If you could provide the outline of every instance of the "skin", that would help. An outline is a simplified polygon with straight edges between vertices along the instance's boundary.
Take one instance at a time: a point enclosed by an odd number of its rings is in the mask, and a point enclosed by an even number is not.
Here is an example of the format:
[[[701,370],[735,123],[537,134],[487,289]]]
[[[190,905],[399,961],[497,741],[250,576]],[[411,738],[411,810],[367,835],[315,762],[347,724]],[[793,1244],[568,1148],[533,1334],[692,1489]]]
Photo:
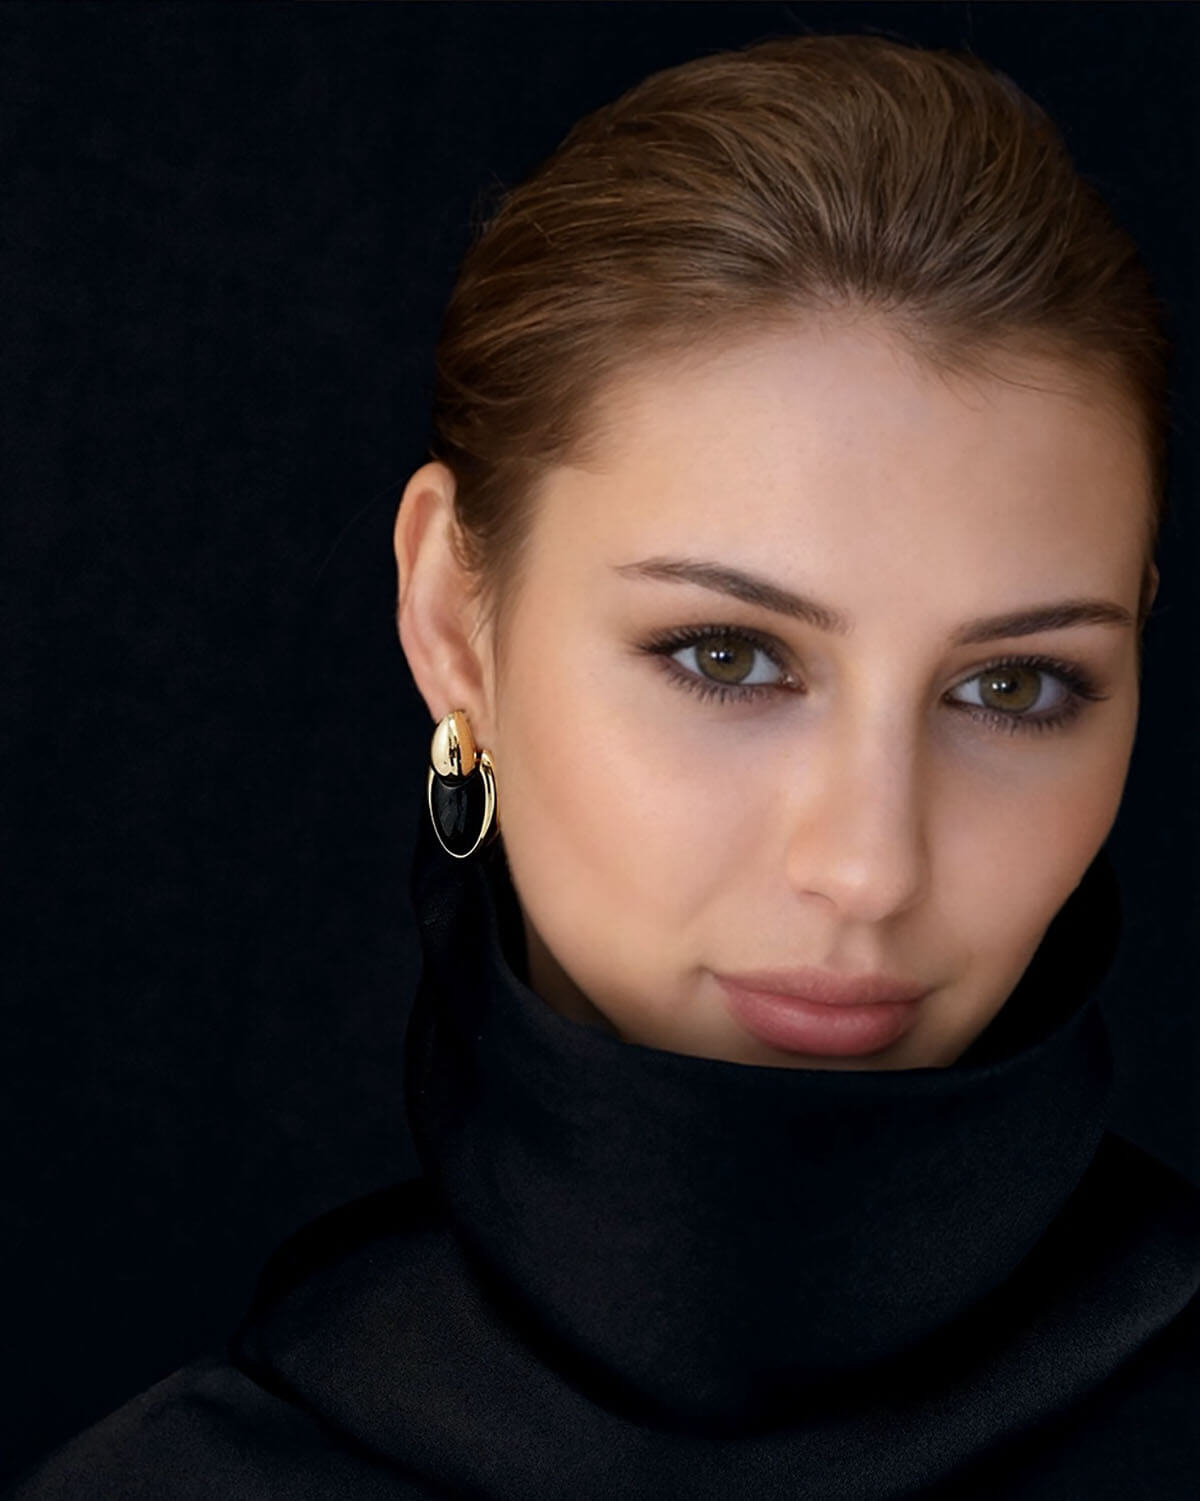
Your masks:
[[[449,545],[455,480],[439,462],[421,467],[407,484],[395,523],[400,642],[433,720],[460,707],[495,764],[502,838],[525,923],[532,988],[560,1013],[637,1043],[692,1055],[783,1067],[881,1069],[947,1066],[983,1029],[1010,995],[1049,925],[1107,837],[1120,803],[1137,726],[1139,645],[1135,626],[1091,623],[965,646],[949,640],[965,620],[1083,596],[1111,601],[1136,617],[1150,484],[1143,445],[1112,394],[1065,365],[1012,356],[967,379],[921,367],[881,323],[862,320],[787,325],[703,356],[629,371],[606,395],[596,463],[552,470],[539,503],[500,661]],[[713,974],[798,965],[889,975],[929,987],[912,1030],[882,1051],[854,1058],[784,1052],[750,1036],[731,1015]],[[622,575],[614,566],[654,556],[709,560],[757,574],[844,612],[853,624],[842,635],[690,583]],[[746,701],[703,700],[674,683],[669,669],[705,679],[706,658],[689,646],[659,657],[636,649],[651,635],[690,625],[751,628],[776,643],[784,667],[743,642],[716,680],[768,685]],[[1038,654],[1082,667],[1104,695],[1059,729],[1009,731],[978,716],[1045,715],[1071,696],[1059,678],[1025,668],[1011,697],[998,700],[983,671],[1003,657]]]

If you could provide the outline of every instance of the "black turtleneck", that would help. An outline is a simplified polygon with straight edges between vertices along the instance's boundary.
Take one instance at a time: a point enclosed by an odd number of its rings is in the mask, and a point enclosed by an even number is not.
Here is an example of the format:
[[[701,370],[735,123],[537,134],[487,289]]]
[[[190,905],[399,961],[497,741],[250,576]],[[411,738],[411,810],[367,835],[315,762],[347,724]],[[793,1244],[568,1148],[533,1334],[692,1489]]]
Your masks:
[[[1103,850],[1050,927],[1022,980],[983,1035],[950,1067],[879,1071],[794,1069],[703,1059],[641,1046],[556,1013],[527,984],[523,928],[500,840],[468,862],[446,857],[422,823],[411,880],[424,961],[407,1033],[405,1096],[423,1175],[327,1215],[293,1237],[267,1264],[255,1303],[224,1358],[191,1365],[64,1449],[17,1497],[470,1497],[501,1501],[769,1501],[773,1498],[1042,1498],[1046,1501],[1185,1501],[1200,1493],[1200,1190],[1105,1126],[1113,1069],[1098,990],[1118,944],[1119,904],[1114,874]]]
[[[605,1402],[673,1426],[735,1433],[775,1427],[797,1411],[853,1409],[862,1377],[944,1331],[971,1348],[980,1335],[957,1328],[958,1320],[1009,1280],[1043,1237],[1085,1175],[1102,1136],[1112,1076],[1107,1040],[1092,984],[1111,956],[1118,908],[1111,871],[1099,862],[1004,1009],[1005,1022],[958,1066],[894,1071],[838,1071],[759,1066],[692,1057],[632,1044],[559,1015],[525,985],[513,893],[498,842],[471,872],[426,856],[415,888],[427,969],[410,1025],[406,1098],[418,1153],[471,1255],[521,1311],[523,1326],[564,1355]],[[1086,902],[1099,920],[1081,930],[1077,913]],[[912,1376],[901,1358],[892,1379]]]

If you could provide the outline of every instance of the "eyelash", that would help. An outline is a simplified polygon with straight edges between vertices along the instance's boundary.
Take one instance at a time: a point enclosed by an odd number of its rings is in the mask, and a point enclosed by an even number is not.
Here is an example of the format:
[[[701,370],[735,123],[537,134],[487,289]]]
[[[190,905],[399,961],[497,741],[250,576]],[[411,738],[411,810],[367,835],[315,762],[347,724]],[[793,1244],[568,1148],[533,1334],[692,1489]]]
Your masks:
[[[641,643],[638,649],[661,658],[670,680],[704,700],[748,700],[779,692],[794,691],[795,683],[778,645],[770,638],[750,629],[720,625],[708,625],[678,629],[661,634]],[[1089,674],[1075,665],[1045,656],[1006,656],[988,664],[962,682],[970,682],[1000,668],[1014,665],[1055,677],[1070,694],[1060,709],[1043,715],[1009,714],[953,703],[976,719],[1004,732],[1038,732],[1062,728],[1077,717],[1086,703],[1102,701],[1107,698]],[[669,660],[672,652],[716,637],[743,642],[762,652],[786,675],[784,682],[741,686],[716,683]]]

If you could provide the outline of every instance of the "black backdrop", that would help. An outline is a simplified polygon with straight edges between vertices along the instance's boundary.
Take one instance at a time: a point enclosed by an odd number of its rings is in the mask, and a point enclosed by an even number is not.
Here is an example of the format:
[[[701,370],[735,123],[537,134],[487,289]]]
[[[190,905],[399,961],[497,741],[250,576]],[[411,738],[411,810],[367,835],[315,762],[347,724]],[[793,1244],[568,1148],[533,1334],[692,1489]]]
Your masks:
[[[405,479],[424,460],[433,340],[481,192],[514,180],[552,149],[573,119],[658,67],[767,35],[860,29],[973,50],[1011,74],[1059,120],[1078,162],[1139,240],[1170,309],[1179,351],[1171,518],[1161,547],[1162,591],[1148,631],[1143,728],[1111,847],[1126,894],[1126,937],[1104,1000],[1118,1047],[1118,1127],[1200,1180],[1200,1022],[1197,1015],[1197,421],[1196,83],[1200,11],[1174,4],[149,4],[20,2],[0,7],[4,313],[2,547],[4,995],[0,1093],[4,1401],[0,1402],[0,1477],[223,1337],[241,1311],[261,1259],[283,1234],[321,1210],[413,1170],[399,1084],[402,1035],[417,956],[405,889],[431,727],[394,636],[391,522]]]

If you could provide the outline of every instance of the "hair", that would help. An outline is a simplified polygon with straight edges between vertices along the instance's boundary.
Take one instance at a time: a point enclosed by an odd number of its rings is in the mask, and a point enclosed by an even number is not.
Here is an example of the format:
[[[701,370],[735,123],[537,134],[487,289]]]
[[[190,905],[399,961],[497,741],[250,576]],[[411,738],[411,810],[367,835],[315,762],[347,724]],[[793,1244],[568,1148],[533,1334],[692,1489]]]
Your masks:
[[[554,466],[594,459],[601,397],[623,376],[652,359],[698,354],[811,316],[878,316],[924,366],[950,375],[986,372],[993,355],[1054,359],[1087,382],[1144,441],[1150,485],[1139,631],[1148,613],[1153,558],[1166,505],[1171,350],[1164,313],[1136,247],[1097,192],[1078,172],[1054,123],[1011,79],[970,54],[928,49],[868,34],[778,37],[664,69],[578,121],[551,155],[478,219],[446,309],[436,348],[430,453],[455,475],[454,547],[484,616],[501,638],[543,479]]]

